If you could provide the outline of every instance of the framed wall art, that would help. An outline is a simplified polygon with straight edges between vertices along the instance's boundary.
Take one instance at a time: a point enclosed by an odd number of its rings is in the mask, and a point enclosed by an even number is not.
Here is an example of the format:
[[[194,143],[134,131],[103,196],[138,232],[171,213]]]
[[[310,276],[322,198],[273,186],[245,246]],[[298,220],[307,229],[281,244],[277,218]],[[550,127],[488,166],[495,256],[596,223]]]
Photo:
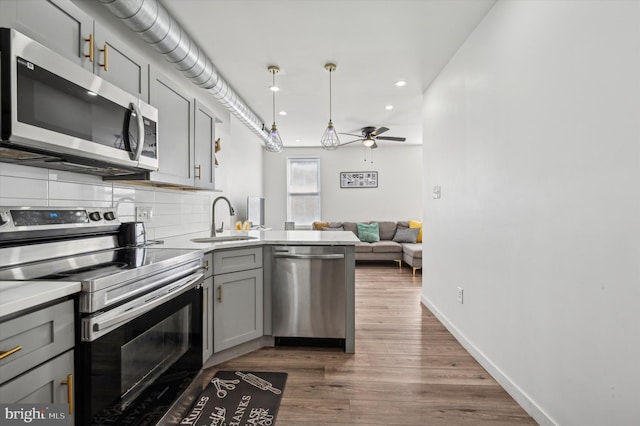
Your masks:
[[[340,188],[378,188],[378,171],[363,171],[361,172],[340,172]]]

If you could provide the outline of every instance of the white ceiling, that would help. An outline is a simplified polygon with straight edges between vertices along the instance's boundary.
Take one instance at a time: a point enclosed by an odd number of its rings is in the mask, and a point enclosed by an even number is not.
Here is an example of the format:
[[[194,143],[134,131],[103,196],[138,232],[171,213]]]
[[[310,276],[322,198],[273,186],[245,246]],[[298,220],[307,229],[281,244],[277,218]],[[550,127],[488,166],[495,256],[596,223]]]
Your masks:
[[[276,122],[285,147],[304,146],[320,146],[320,139],[329,120],[329,74],[324,68],[324,63],[333,62],[338,66],[332,74],[332,118],[338,132],[357,133],[364,126],[387,127],[391,129],[384,136],[403,136],[407,138],[406,144],[422,144],[422,93],[493,5],[496,0],[161,0],[161,2],[207,54],[224,78],[268,127],[273,121],[271,82],[273,77],[267,70],[268,65],[277,65],[282,70],[276,76],[276,83],[281,89],[276,95]],[[406,80],[406,87],[396,87],[394,83],[399,80]],[[341,135],[342,143],[356,138]],[[287,111],[287,116],[277,115],[280,110]],[[392,110],[386,110],[385,105],[394,105]],[[400,142],[384,142],[391,145]]]

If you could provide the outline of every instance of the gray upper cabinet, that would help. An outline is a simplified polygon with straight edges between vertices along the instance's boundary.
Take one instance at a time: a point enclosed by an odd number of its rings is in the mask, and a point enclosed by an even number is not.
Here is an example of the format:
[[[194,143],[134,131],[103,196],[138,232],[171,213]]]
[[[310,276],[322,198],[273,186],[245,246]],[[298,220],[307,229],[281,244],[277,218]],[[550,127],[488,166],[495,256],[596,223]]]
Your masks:
[[[19,31],[57,52],[88,70],[93,71],[93,63],[89,61],[90,39],[94,31],[92,18],[68,0],[0,0],[0,25],[7,27],[14,28]]]
[[[148,71],[149,65],[147,61],[124,41],[112,33],[108,31],[99,23],[95,21],[94,26],[95,32],[94,43],[94,66],[93,71],[102,78],[112,83],[122,89],[140,98],[146,102],[149,98],[148,87]]]
[[[194,186],[200,188],[213,190],[215,185],[214,153],[215,139],[215,129],[216,119],[212,112],[201,103],[196,102],[195,117],[195,139],[194,162],[195,171],[194,182]]]
[[[213,190],[215,170],[213,164],[215,129],[216,119],[212,112],[202,104],[196,102],[195,98],[166,76],[151,66],[150,75],[150,85],[149,102],[158,109],[158,118],[159,122],[158,141],[159,171],[151,173],[150,180],[160,183]]]
[[[0,24],[4,26],[14,28],[55,51],[86,69],[130,93],[146,101],[148,100],[148,61],[125,42],[104,27],[68,0],[0,0]]]
[[[159,172],[151,172],[151,179],[157,182],[185,186],[194,186],[194,165],[193,161],[194,149],[194,111],[195,99],[189,95],[171,80],[152,67],[150,75],[150,104],[158,108],[158,144]]]

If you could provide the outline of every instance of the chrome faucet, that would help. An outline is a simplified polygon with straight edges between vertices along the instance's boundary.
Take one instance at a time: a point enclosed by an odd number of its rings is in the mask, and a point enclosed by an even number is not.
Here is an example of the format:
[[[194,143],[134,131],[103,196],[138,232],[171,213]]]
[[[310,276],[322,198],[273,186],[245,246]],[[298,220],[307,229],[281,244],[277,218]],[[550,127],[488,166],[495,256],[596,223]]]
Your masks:
[[[229,207],[229,212],[230,216],[234,216],[235,215],[235,211],[230,202],[227,198],[223,196],[219,196],[213,201],[212,208],[212,218],[211,237],[215,237],[216,236],[216,232],[222,232],[223,230],[223,222],[222,224],[220,228],[221,229],[216,230],[215,225],[215,207],[217,202],[222,199],[227,202],[227,203]]]

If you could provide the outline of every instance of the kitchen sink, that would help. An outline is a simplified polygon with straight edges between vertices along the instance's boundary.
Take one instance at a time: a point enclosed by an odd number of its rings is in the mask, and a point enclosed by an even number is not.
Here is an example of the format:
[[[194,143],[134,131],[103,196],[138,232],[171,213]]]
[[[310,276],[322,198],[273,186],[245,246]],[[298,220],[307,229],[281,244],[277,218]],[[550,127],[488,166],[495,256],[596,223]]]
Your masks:
[[[250,240],[258,238],[246,235],[227,235],[225,236],[206,237],[191,239],[192,242],[201,243],[212,243],[221,242],[233,241]]]

